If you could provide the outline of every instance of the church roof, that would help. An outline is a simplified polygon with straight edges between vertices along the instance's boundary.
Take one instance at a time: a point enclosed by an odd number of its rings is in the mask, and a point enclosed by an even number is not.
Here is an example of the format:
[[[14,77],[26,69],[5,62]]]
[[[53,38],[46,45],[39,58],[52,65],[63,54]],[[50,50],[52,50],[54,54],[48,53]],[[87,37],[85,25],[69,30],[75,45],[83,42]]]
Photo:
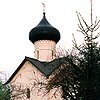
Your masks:
[[[44,11],[43,16],[43,18],[37,26],[30,31],[29,35],[29,39],[33,44],[35,41],[42,40],[52,40],[56,42],[57,43],[60,39],[60,32],[49,23],[46,18],[45,13]]]
[[[48,62],[42,62],[38,60],[28,57],[25,57],[25,58],[19,66],[11,76],[5,84],[8,84],[14,77],[21,68],[26,61],[28,61],[34,66],[43,74],[47,77],[51,75],[54,70],[60,66],[58,65],[62,63],[60,62],[64,60],[60,60],[61,58],[53,60],[54,61]]]

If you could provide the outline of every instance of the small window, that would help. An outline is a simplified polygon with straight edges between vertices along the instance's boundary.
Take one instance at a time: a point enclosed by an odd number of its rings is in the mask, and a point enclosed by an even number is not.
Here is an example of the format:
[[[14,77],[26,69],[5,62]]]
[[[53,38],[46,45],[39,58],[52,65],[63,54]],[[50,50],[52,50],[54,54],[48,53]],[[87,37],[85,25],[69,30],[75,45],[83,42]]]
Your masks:
[[[39,51],[37,51],[37,59],[39,59]]]
[[[27,88],[27,98],[30,98],[30,90],[31,89]]]
[[[52,49],[52,58],[53,60],[54,53]]]

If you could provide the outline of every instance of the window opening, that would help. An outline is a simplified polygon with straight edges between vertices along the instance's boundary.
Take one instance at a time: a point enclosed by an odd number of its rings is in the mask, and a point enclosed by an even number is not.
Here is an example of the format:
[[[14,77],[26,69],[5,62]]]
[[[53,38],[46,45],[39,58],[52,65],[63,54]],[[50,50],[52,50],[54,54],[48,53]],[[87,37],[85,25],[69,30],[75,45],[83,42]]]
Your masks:
[[[37,51],[37,59],[39,59],[39,51]]]
[[[31,89],[27,88],[27,98],[30,98],[30,90]]]

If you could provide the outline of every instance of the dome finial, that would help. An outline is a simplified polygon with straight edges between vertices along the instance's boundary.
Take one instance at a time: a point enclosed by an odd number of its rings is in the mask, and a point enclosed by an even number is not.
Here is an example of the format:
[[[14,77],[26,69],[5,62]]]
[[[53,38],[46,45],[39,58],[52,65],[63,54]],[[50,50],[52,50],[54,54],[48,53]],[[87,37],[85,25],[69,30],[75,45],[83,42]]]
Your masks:
[[[43,6],[43,15],[45,18],[45,4],[43,3],[42,2]]]

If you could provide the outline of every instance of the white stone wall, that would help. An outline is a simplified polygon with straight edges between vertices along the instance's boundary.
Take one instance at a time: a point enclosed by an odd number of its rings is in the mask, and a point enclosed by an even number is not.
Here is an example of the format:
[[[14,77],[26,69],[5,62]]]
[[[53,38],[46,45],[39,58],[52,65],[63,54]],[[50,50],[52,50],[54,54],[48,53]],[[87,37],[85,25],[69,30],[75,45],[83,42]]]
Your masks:
[[[55,56],[56,52],[55,54],[56,50],[55,52],[56,47],[56,43],[54,41],[50,40],[38,40],[40,41],[36,41],[34,44],[35,48],[35,55],[34,53],[35,58],[41,61],[47,61],[47,62],[51,61],[55,59]]]
[[[10,84],[13,88],[13,86],[16,86],[15,90],[16,91],[14,91],[11,93],[16,95],[17,94],[22,94],[20,95],[18,97],[18,95],[13,98],[13,100],[62,100],[59,93],[57,93],[57,97],[56,97],[53,95],[55,91],[55,90],[50,91],[49,93],[45,94],[45,88],[41,88],[41,84],[40,85],[36,83],[42,82],[41,83],[45,83],[45,85],[48,81],[45,76],[30,63],[31,62],[26,61],[25,63],[20,70],[11,81]],[[30,90],[30,98],[27,98],[26,94],[23,94],[20,93],[20,91],[24,90],[25,93],[26,93],[26,89],[29,88]],[[16,88],[17,88],[18,88],[17,91]]]

